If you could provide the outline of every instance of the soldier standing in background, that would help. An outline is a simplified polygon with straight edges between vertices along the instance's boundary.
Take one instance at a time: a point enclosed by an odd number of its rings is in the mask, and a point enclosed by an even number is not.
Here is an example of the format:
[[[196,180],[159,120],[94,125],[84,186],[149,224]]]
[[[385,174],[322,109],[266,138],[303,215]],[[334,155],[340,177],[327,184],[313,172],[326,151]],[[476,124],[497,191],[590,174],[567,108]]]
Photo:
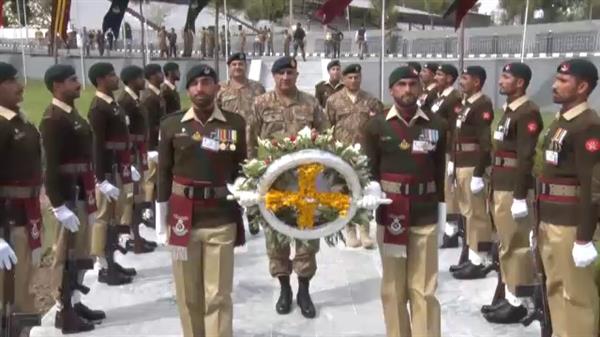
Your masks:
[[[167,36],[168,34],[165,27],[163,26],[159,29],[158,36],[159,56],[159,58],[164,58],[168,57],[169,52],[167,44]]]
[[[207,56],[207,48],[208,32],[206,31],[206,27],[202,27],[201,34],[201,39],[200,46],[202,58],[206,58]]]
[[[227,43],[225,36],[226,30],[225,25],[222,25],[221,29],[219,33],[220,43],[220,50],[223,57],[226,57],[226,41]]]
[[[164,82],[162,83],[160,88],[161,92],[161,96],[165,103],[165,110],[166,114],[169,114],[181,111],[181,102],[179,93],[177,89],[177,83],[180,79],[180,72],[178,64],[173,62],[169,62],[163,66],[164,78]]]
[[[104,35],[101,30],[98,30],[96,34],[96,40],[98,48],[99,54],[101,57],[104,56],[105,46],[105,39]]]
[[[283,44],[285,45],[283,46],[284,52],[284,56],[290,56],[290,45],[292,38],[291,33],[290,35],[289,30],[285,29],[283,34],[284,34]]]
[[[275,61],[271,69],[275,82],[275,89],[256,98],[252,114],[248,121],[248,148],[250,158],[255,158],[258,150],[258,137],[265,139],[295,134],[307,126],[320,131],[327,130],[328,122],[317,101],[314,97],[297,89],[296,84],[298,75],[297,68],[297,63],[292,57],[282,57]],[[291,310],[293,296],[290,284],[290,275],[293,269],[298,276],[299,286],[297,301],[303,316],[307,318],[313,318],[317,315],[309,293],[309,286],[311,278],[315,275],[317,267],[315,256],[319,249],[319,240],[314,240],[304,243],[297,240],[295,244],[296,253],[294,259],[290,262],[290,243],[285,243],[278,237],[278,233],[265,226],[266,242],[271,276],[278,278],[281,288],[280,296],[276,304],[276,311],[280,314],[288,314]]]
[[[210,26],[208,30],[207,35],[207,47],[208,57],[211,58],[215,57],[216,47],[216,39],[214,27]]]
[[[364,52],[365,54],[367,35],[366,30],[364,26],[361,26],[357,31],[355,35],[355,40],[357,44],[358,48],[358,54],[361,61],[364,57]]]
[[[429,62],[425,63],[420,71],[420,77],[423,88],[423,92],[419,98],[418,103],[419,107],[425,112],[431,112],[431,108],[437,96],[437,85],[434,77],[437,70],[439,66],[437,63]]]
[[[239,28],[239,41],[240,45],[239,46],[239,50],[241,53],[245,53],[246,47],[246,34],[244,30],[243,29],[242,25],[239,25],[238,30]]]
[[[558,67],[553,88],[553,103],[561,104],[561,108],[545,134],[542,147],[544,157],[541,175],[538,180],[539,226],[537,237],[546,277],[546,283],[553,334],[557,336],[597,336],[599,324],[599,305],[598,288],[594,281],[595,268],[593,263],[599,256],[592,241],[597,225],[598,215],[597,210],[593,204],[591,191],[593,160],[600,150],[600,138],[598,133],[593,133],[600,124],[598,113],[590,108],[587,102],[598,82],[598,71],[594,64],[585,59],[571,59],[561,63]]]
[[[315,95],[321,107],[325,109],[326,102],[329,97],[336,92],[342,90],[344,86],[343,82],[341,80],[342,74],[340,62],[339,60],[331,60],[327,65],[327,70],[329,74],[329,80],[319,82],[315,87]]]
[[[219,89],[216,71],[205,65],[197,65],[187,73],[186,85],[192,106],[187,112],[170,115],[163,120],[160,131],[160,165],[158,175],[159,193],[157,201],[157,233],[165,242],[168,228],[177,301],[184,337],[209,336],[233,336],[233,308],[232,297],[234,262],[234,247],[244,243],[244,230],[241,226],[241,213],[237,203],[227,200],[227,183],[232,183],[239,174],[239,167],[246,158],[245,123],[241,116],[218,108],[213,102]],[[217,134],[230,136],[218,138]]]
[[[55,290],[54,296],[57,303],[57,312],[55,318],[55,327],[61,329],[63,333],[74,333],[94,330],[94,324],[90,321],[97,321],[107,318],[104,312],[90,309],[81,302],[81,292],[73,291],[69,300],[62,285],[66,261],[72,259],[90,259],[90,235],[95,219],[97,208],[95,194],[93,166],[93,137],[92,130],[86,119],[81,116],[75,107],[75,100],[80,97],[81,85],[72,66],[58,64],[50,67],[44,75],[44,82],[53,97],[42,118],[40,129],[45,158],[45,189],[51,205],[53,214],[60,224],[55,243],[55,256],[51,268],[52,285]],[[75,281],[81,285],[84,278],[85,270],[78,270]],[[67,250],[72,250],[72,254],[67,254]]]
[[[527,315],[527,303],[531,303],[530,299],[533,295],[533,288],[536,283],[534,265],[529,243],[529,237],[534,221],[532,209],[534,193],[533,169],[538,138],[543,127],[543,123],[538,106],[526,97],[526,90],[530,82],[532,73],[529,67],[523,63],[512,63],[504,66],[499,82],[500,93],[507,96],[507,101],[503,108],[504,112],[493,135],[495,143],[493,159],[492,180],[493,217],[499,240],[499,257],[502,279],[506,285],[505,298],[496,306],[485,306],[484,316],[489,322],[506,324],[517,323]]]
[[[343,33],[339,30],[333,33],[333,41],[334,49],[333,58],[340,58],[341,48],[341,43],[344,37]]]
[[[297,23],[296,28],[293,35],[294,45],[294,58],[296,58],[298,48],[300,48],[302,55],[303,61],[306,61],[305,54],[305,40],[306,34],[304,30],[301,26],[301,23]]]
[[[88,116],[94,137],[94,166],[96,181],[96,196],[98,211],[92,230],[91,254],[97,257],[102,268],[98,274],[98,281],[110,285],[120,285],[130,283],[137,272],[132,268],[123,268],[114,259],[114,251],[118,249],[119,233],[131,224],[131,215],[123,212],[127,199],[127,195],[133,192],[133,181],[140,180],[140,174],[136,168],[131,165],[131,158],[127,118],[124,112],[114,99],[113,92],[119,89],[119,80],[111,63],[96,63],[89,70],[89,80],[96,88],[96,93],[91,103]]]
[[[330,123],[334,128],[334,139],[348,145],[355,144],[364,144],[364,139],[363,134],[365,126],[370,118],[383,113],[383,105],[380,101],[361,89],[361,66],[357,64],[351,64],[344,69],[343,74],[343,88],[339,91],[333,94],[327,99],[325,113]],[[375,248],[375,244],[370,236],[369,225],[363,226],[359,226],[360,242],[357,238],[356,225],[350,222],[346,227],[346,242],[349,247],[355,248],[361,246],[366,249],[371,249]]]
[[[168,34],[169,50],[169,57],[176,58],[177,56],[177,35],[174,28],[172,28],[170,33]]]
[[[491,162],[492,143],[491,138],[491,126],[494,116],[491,100],[481,92],[486,79],[486,72],[481,66],[468,66],[459,80],[464,93],[463,108],[456,116],[455,129],[451,139],[452,147],[451,157],[448,166],[455,167],[456,190],[455,195],[458,200],[460,212],[466,217],[466,238],[469,248],[469,257],[468,261],[458,266],[458,270],[453,271],[453,277],[460,279],[473,279],[484,278],[493,268],[489,254],[492,246],[492,234],[493,230],[488,210],[487,199],[488,195],[487,184]]]
[[[271,28],[268,28],[266,35],[267,43],[267,54],[268,56],[272,56],[274,55],[273,42],[273,34],[271,30]]]

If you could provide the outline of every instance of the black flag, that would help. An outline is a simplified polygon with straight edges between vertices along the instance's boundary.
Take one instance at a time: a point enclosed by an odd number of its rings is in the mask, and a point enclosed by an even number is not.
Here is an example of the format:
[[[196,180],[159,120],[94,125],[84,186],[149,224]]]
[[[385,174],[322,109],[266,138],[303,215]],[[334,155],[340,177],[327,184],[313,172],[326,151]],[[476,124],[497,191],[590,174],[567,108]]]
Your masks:
[[[208,4],[209,0],[188,0],[190,1],[184,30],[190,30],[195,33],[195,22],[199,14],[206,5]]]
[[[119,34],[120,27],[126,11],[128,7],[129,0],[112,0],[112,3],[108,11],[103,20],[103,26],[102,24],[103,33],[105,33],[109,30],[112,30],[116,40],[118,38]]]

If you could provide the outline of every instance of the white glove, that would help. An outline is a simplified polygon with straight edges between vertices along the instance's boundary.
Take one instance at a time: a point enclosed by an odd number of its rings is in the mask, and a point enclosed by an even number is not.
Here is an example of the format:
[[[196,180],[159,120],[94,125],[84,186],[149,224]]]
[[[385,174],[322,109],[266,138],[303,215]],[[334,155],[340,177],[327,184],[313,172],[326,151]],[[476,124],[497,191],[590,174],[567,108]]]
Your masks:
[[[485,187],[483,179],[481,177],[477,177],[473,176],[470,183],[470,188],[472,193],[475,194],[476,194],[482,191],[484,188]]]
[[[141,177],[141,176],[138,170],[133,166],[131,166],[131,176],[133,181],[136,182],[140,181]]]
[[[534,233],[532,229],[529,234],[529,241],[530,247],[533,247]]]
[[[451,161],[450,160],[447,164],[447,175],[448,177],[452,177],[454,174],[454,163]]]
[[[151,151],[147,152],[148,161],[154,161],[152,162],[158,163],[158,157],[159,155],[157,151]]]
[[[111,184],[106,180],[105,180],[98,184],[96,185],[102,194],[103,194],[110,200],[114,200],[116,201],[119,197],[120,192],[118,188]]]
[[[371,181],[363,188],[363,196],[357,203],[357,207],[364,208],[370,210],[375,210],[380,204],[384,203],[385,195],[382,191],[379,183],[375,181]]]
[[[576,266],[580,268],[584,268],[588,266],[597,258],[598,254],[592,242],[588,242],[584,244],[582,244],[575,242],[573,246],[572,253],[573,259]]]
[[[63,227],[72,232],[76,232],[79,230],[80,222],[78,218],[69,208],[64,205],[52,209],[55,217],[61,223]]]
[[[17,265],[17,257],[14,251],[10,246],[4,239],[0,239],[0,270],[11,270],[12,266]]]
[[[525,218],[528,214],[528,208],[527,203],[525,199],[513,199],[513,202],[511,206],[511,212],[514,219]]]
[[[156,223],[156,227],[157,243],[162,245],[166,245],[168,240],[167,232],[168,202],[155,202],[155,212],[156,216],[155,219]]]

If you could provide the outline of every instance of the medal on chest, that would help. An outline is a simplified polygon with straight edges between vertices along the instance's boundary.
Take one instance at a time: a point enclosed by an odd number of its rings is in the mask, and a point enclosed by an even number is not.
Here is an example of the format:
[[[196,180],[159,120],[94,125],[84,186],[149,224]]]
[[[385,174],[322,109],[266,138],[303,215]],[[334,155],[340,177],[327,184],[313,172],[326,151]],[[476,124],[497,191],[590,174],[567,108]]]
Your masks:
[[[562,147],[568,132],[566,129],[561,128],[557,128],[554,133],[548,145],[548,147],[545,151],[545,159],[546,163],[551,164],[549,165],[557,166],[559,162],[559,155],[562,150]]]
[[[413,139],[412,150],[413,153],[427,153],[431,151],[435,150],[437,142],[439,139],[439,134],[438,130],[432,129],[422,129],[418,139],[414,140]]]
[[[511,121],[511,117],[507,117],[504,122],[505,123],[499,123],[497,130],[494,133],[494,139],[498,141],[504,141],[505,138],[508,134],[510,126]]]

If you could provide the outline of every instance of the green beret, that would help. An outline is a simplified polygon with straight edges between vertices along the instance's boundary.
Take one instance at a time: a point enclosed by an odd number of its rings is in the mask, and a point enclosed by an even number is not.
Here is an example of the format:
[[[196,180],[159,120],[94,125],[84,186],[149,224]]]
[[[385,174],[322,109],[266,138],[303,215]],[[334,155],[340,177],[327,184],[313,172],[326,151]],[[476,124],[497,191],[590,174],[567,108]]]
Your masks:
[[[327,65],[327,71],[329,71],[332,67],[336,66],[341,67],[340,61],[338,60],[334,60],[330,61]]]
[[[0,83],[6,81],[6,80],[10,80],[15,78],[18,72],[16,68],[12,65],[4,62],[0,62]]]
[[[467,68],[463,70],[463,74],[465,74],[476,77],[480,80],[482,87],[485,82],[487,77],[486,72],[484,68],[480,66],[468,66]]]
[[[130,65],[123,68],[120,74],[120,77],[123,83],[127,84],[132,81],[139,78],[143,78],[144,76],[144,72],[142,68],[138,66],[134,65]]]
[[[458,76],[458,72],[457,68],[450,64],[443,64],[438,67],[437,71],[440,71],[445,74],[448,75],[452,76],[455,81]]]
[[[565,61],[558,66],[557,72],[561,74],[571,75],[583,80],[589,83],[592,88],[595,88],[598,78],[598,71],[595,65],[589,61],[584,59],[571,59],[566,61]]]
[[[200,64],[193,67],[188,71],[186,78],[186,88],[189,88],[190,84],[197,78],[202,77],[211,77],[216,83],[218,80],[217,75],[214,69],[209,66],[204,64]]]
[[[510,63],[505,65],[502,70],[502,71],[510,74],[514,76],[515,77],[523,79],[528,84],[530,81],[532,77],[532,72],[529,66],[524,63],[516,62],[512,63]]]
[[[414,69],[418,71],[416,72],[420,72],[421,70],[421,66],[419,62],[414,61],[410,61],[409,63],[408,61],[408,66],[412,67]]]
[[[99,62],[91,66],[88,72],[88,77],[91,83],[95,86],[97,85],[97,79],[108,75],[112,72],[114,72],[114,68],[112,64],[110,63],[103,62]]]
[[[70,77],[76,74],[76,72],[73,66],[69,65],[60,64],[56,64],[48,68],[44,76],[44,82],[48,90],[52,92],[53,84],[56,82],[63,82]]]
[[[285,69],[296,69],[297,67],[297,63],[295,59],[291,57],[287,56],[285,56],[278,59],[273,63],[271,71],[273,73],[278,73]]]
[[[168,62],[164,64],[163,68],[163,72],[166,74],[167,72],[179,70],[179,65],[176,63],[172,62]]]
[[[234,61],[244,61],[245,63],[246,59],[247,61],[246,54],[242,52],[237,52],[239,53],[235,53],[230,56],[227,61],[227,65],[229,65]]]
[[[149,64],[145,66],[144,70],[145,78],[147,79],[152,76],[159,73],[162,73],[162,67],[158,64]]]
[[[389,88],[390,88],[401,79],[406,79],[408,78],[413,79],[417,79],[419,78],[419,74],[416,69],[413,68],[409,66],[402,66],[397,68],[390,74],[389,81]]]
[[[351,64],[347,66],[344,69],[342,73],[344,76],[350,74],[360,74],[361,72],[361,65],[357,64]]]

